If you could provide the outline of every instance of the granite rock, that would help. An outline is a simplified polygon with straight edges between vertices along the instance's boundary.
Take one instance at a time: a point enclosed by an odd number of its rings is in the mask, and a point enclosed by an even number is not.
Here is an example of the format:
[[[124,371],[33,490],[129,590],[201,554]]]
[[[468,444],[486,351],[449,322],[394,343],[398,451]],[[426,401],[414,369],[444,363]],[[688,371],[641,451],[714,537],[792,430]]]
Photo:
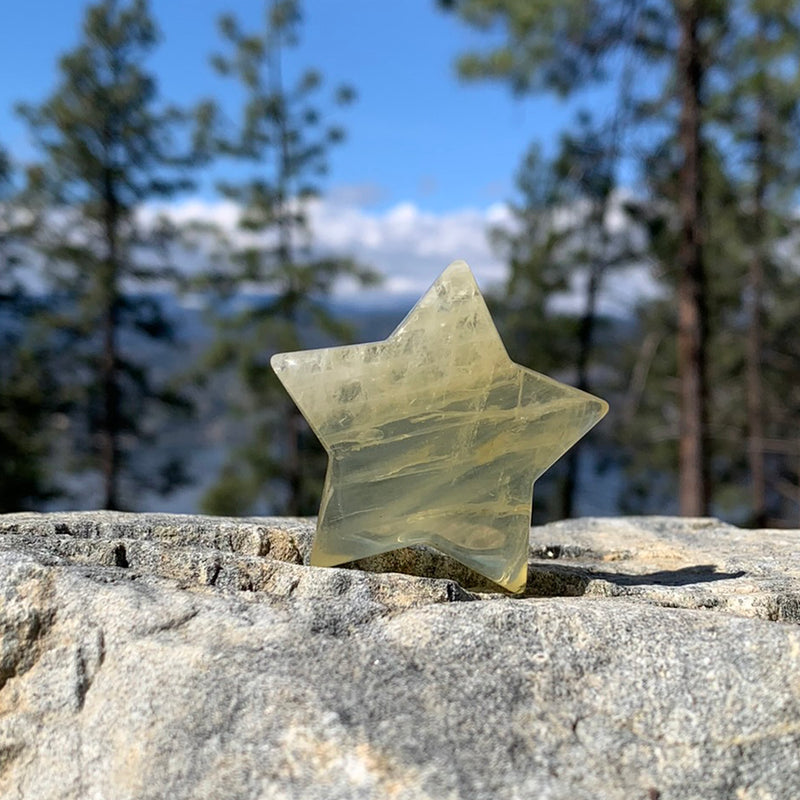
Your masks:
[[[0,516],[0,797],[36,799],[219,798],[568,798],[792,800],[800,796],[800,531],[743,531],[709,519],[640,518],[575,520],[536,528],[531,531],[528,585],[524,597],[504,596],[461,565],[420,546],[342,568],[307,567],[314,522],[296,519],[230,519],[89,512]]]

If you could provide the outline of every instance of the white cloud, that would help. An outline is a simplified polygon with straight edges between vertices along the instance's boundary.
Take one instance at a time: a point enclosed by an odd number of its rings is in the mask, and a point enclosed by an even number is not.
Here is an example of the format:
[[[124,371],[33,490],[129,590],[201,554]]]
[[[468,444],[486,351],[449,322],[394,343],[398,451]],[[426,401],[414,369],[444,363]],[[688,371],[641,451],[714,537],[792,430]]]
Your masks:
[[[382,287],[363,293],[364,303],[380,301],[390,295],[420,296],[451,261],[462,258],[470,265],[483,291],[501,286],[507,275],[507,265],[492,251],[487,235],[490,227],[513,224],[508,205],[497,203],[481,208],[465,208],[442,212],[424,211],[412,202],[402,202],[383,210],[366,209],[344,193],[334,193],[328,197],[313,201],[308,209],[314,247],[319,252],[330,252],[351,256],[384,275]],[[237,231],[237,207],[229,201],[209,202],[195,199],[176,205],[147,209],[142,218],[150,220],[162,212],[177,222],[201,222],[217,224],[233,241],[258,241],[259,237]],[[653,291],[654,285],[646,265],[640,265],[608,277],[600,306],[602,311],[619,314],[630,310],[637,300]],[[562,310],[579,312],[582,306],[582,278],[577,274],[569,292],[555,299],[555,305]],[[337,295],[346,296],[361,291],[353,282],[343,281],[337,289]],[[609,227],[615,231],[624,224],[621,216],[612,211]]]
[[[367,210],[337,195],[310,203],[309,218],[314,247],[321,252],[333,252],[351,256],[385,276],[381,292],[409,294],[423,293],[452,260],[462,259],[468,262],[483,290],[502,282],[506,274],[504,265],[492,252],[487,239],[487,225],[501,223],[510,217],[505,206],[493,205],[485,209],[469,208],[440,213],[427,212],[406,201],[381,211]],[[147,207],[139,217],[145,225],[162,213],[177,223],[213,223],[234,240],[245,237],[236,231],[237,207],[229,201],[208,202],[194,199],[179,204]],[[352,284],[342,283],[338,293],[351,293],[357,289]]]
[[[322,200],[317,202],[309,209],[315,244],[321,249],[348,253],[386,275],[385,289],[391,292],[418,293],[424,292],[441,271],[453,260],[462,259],[468,262],[483,290],[503,281],[506,268],[491,250],[487,238],[487,224],[502,221],[502,213],[495,207],[484,209],[462,209],[441,213],[426,212],[409,202],[400,203],[382,212],[368,212],[355,207],[335,204]]]

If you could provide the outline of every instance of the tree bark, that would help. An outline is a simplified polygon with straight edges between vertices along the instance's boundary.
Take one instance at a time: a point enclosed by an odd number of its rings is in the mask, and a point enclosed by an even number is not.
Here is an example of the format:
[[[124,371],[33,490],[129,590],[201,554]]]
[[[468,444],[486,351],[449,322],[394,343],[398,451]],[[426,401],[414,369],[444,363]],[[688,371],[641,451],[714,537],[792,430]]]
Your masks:
[[[690,0],[678,0],[677,9],[680,37],[677,62],[680,109],[679,140],[683,156],[679,177],[680,242],[678,252],[679,281],[678,286],[678,364],[680,392],[679,473],[679,502],[681,515],[702,517],[708,513],[709,495],[708,442],[707,432],[708,396],[706,369],[707,325],[706,279],[702,237],[703,195],[701,171],[702,143],[701,99],[704,77],[701,49],[698,37],[699,17],[699,4]]]
[[[114,188],[110,167],[104,176],[104,235],[106,247],[106,258],[103,267],[103,299],[104,305],[102,321],[103,350],[101,364],[101,380],[103,400],[103,415],[100,433],[100,443],[103,484],[103,508],[113,510],[119,509],[118,485],[119,461],[120,401],[118,382],[117,332],[119,299],[118,294],[119,259],[118,244],[119,206]]]
[[[577,376],[577,389],[589,392],[589,364],[594,341],[594,332],[597,313],[597,301],[604,264],[596,260],[590,265],[586,293],[586,300],[578,331]],[[574,512],[576,488],[577,487],[581,452],[579,445],[574,445],[567,454],[566,473],[562,489],[561,517],[565,519],[573,517]],[[598,224],[604,225],[603,212],[600,212]],[[599,258],[605,259],[605,252]]]
[[[746,370],[748,434],[748,457],[751,487],[751,501],[752,507],[751,524],[757,527],[765,527],[767,516],[765,461],[763,443],[764,438],[763,395],[761,368],[763,333],[762,329],[763,285],[763,263],[761,253],[755,253],[749,263],[747,292],[748,305],[747,365]]]
[[[751,524],[757,527],[765,527],[767,522],[766,480],[765,471],[762,363],[763,339],[764,249],[762,243],[766,225],[766,210],[765,206],[767,155],[766,149],[767,133],[767,111],[763,96],[759,101],[755,147],[756,180],[755,184],[752,228],[755,238],[748,268],[746,299],[747,325],[746,372],[748,448],[748,461],[750,474],[752,511]],[[763,16],[759,26],[759,37],[764,39]]]

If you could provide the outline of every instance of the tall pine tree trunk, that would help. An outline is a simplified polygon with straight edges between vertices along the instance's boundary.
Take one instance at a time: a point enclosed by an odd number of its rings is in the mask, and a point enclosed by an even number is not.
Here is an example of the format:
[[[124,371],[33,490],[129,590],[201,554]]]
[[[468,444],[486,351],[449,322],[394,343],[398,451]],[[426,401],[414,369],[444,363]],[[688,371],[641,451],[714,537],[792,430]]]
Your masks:
[[[749,264],[747,284],[748,326],[746,356],[747,360],[746,371],[748,435],[748,458],[751,486],[751,501],[752,505],[751,524],[757,527],[765,527],[767,519],[764,445],[763,393],[761,367],[763,333],[762,328],[763,284],[764,271],[760,245],[757,244]]]
[[[578,329],[577,388],[589,392],[589,364],[594,341],[594,333],[597,311],[597,300],[599,292],[603,264],[595,262],[590,265],[586,292],[586,302]],[[567,455],[566,473],[562,491],[561,516],[565,519],[570,518],[574,515],[575,499],[580,462],[581,448],[574,445]]]
[[[287,301],[286,316],[294,329],[298,327],[297,304],[301,296],[301,290],[294,275],[294,257],[293,224],[290,191],[290,164],[291,152],[285,107],[280,107],[278,120],[280,147],[277,182],[276,214],[278,231],[278,260],[287,281]],[[284,513],[289,516],[300,516],[302,512],[302,469],[300,441],[303,419],[298,407],[291,400],[285,409],[285,451],[283,468],[287,492],[287,498]],[[274,97],[284,97],[280,41],[280,32],[274,33],[276,42],[272,65],[272,90]],[[270,7],[273,17],[277,12],[277,1],[273,0]]]
[[[698,32],[700,11],[698,1],[678,0],[677,8],[680,36],[677,65],[680,107],[679,141],[683,157],[679,178],[680,239],[678,257],[680,274],[678,286],[678,362],[680,393],[679,474],[679,501],[681,514],[688,516],[702,516],[708,514],[709,490],[707,419],[708,396],[706,371],[707,321],[706,281],[702,234],[703,195],[701,171],[702,142],[701,99],[704,77],[704,70]]]
[[[104,190],[104,213],[103,218],[106,255],[102,278],[103,283],[102,294],[104,304],[102,322],[103,349],[101,363],[101,381],[103,400],[103,412],[100,433],[100,443],[103,484],[103,508],[113,511],[119,507],[118,488],[119,458],[120,402],[118,380],[118,356],[117,349],[119,250],[118,239],[119,209],[110,169],[106,169]]]
[[[752,228],[755,238],[748,269],[746,298],[747,310],[746,384],[747,402],[748,457],[750,475],[752,511],[751,524],[763,528],[767,522],[767,515],[764,438],[763,387],[761,366],[763,346],[764,249],[762,241],[766,231],[766,211],[765,207],[767,155],[766,149],[767,131],[767,111],[763,96],[759,103],[755,147],[756,181],[755,185]],[[764,16],[759,21],[759,37],[764,38]]]

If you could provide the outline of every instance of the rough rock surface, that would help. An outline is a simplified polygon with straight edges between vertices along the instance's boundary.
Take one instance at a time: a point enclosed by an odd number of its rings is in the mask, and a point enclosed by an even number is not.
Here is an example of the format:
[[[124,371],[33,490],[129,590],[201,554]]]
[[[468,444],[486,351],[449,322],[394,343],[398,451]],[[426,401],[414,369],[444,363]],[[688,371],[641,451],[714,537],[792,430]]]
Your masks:
[[[671,800],[681,798],[800,799],[800,531],[744,531],[710,520],[659,518],[577,520],[536,528],[531,532],[530,575],[523,598],[492,592],[475,575],[428,549],[401,551],[344,569],[305,567],[314,526],[310,521],[289,519],[228,519],[96,513],[0,516],[0,797],[28,799],[237,798],[469,798]]]

